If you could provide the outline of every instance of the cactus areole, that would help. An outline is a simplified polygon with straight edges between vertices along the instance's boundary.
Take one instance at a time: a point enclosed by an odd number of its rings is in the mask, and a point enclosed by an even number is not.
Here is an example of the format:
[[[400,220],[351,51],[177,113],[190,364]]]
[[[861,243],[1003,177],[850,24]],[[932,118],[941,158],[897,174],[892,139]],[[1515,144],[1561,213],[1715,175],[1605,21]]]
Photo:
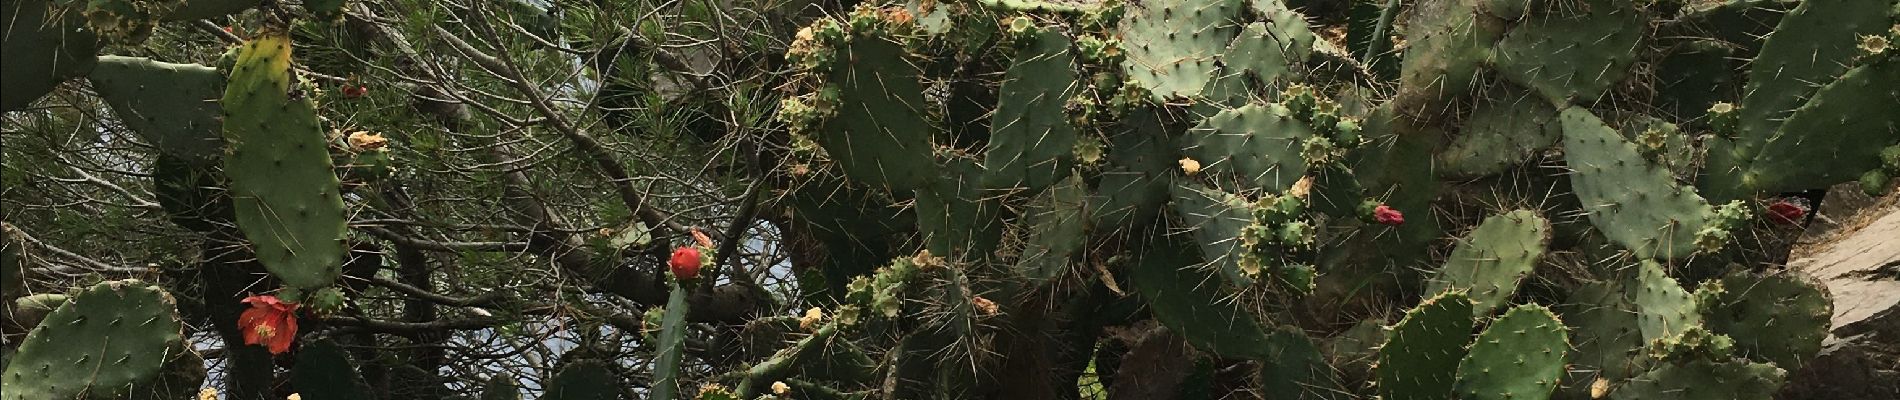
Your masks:
[[[273,354],[280,354],[286,352],[296,337],[297,325],[295,314],[298,304],[284,302],[275,296],[267,295],[259,295],[246,297],[242,302],[252,306],[239,316],[238,324],[243,333],[246,345],[263,345]]]
[[[702,258],[699,250],[694,247],[688,246],[676,249],[671,256],[669,263],[670,270],[676,278],[682,281],[689,281],[697,278],[700,269],[702,265]]]

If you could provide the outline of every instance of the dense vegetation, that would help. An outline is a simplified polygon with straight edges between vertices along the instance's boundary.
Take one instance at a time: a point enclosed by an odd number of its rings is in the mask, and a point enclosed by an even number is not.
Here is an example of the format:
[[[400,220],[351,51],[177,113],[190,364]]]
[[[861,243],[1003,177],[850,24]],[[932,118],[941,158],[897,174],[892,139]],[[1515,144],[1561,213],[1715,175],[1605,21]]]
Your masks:
[[[2,195],[5,365],[0,398],[449,399],[859,399],[863,398],[1768,399],[1821,349],[1833,303],[1824,288],[1782,267],[1815,196],[1842,182],[1876,194],[1894,189],[1900,152],[1900,4],[1892,0],[1331,0],[921,0],[897,2],[712,0],[8,0],[5,4]]]

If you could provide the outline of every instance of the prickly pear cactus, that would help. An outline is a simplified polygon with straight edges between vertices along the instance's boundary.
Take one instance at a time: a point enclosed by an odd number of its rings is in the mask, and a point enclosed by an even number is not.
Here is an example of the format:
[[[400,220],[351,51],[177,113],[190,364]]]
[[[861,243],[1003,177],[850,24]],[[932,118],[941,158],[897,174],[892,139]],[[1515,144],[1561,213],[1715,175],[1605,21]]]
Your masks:
[[[1536,305],[1525,305],[1514,308],[1491,322],[1469,347],[1467,355],[1458,367],[1455,391],[1461,399],[1506,399],[1547,398],[1557,385],[1564,372],[1565,357],[1569,349],[1566,327],[1546,308]]]
[[[43,96],[65,80],[87,74],[96,63],[95,55],[101,45],[95,33],[81,27],[84,23],[78,13],[69,13],[56,9],[52,0],[19,0],[0,6],[0,20],[16,22],[4,26],[4,38],[0,42],[0,50],[6,55],[5,68],[0,69],[0,82],[4,82],[4,88],[0,90],[0,110],[9,111],[19,110]]]
[[[1520,280],[1529,275],[1544,252],[1549,238],[1549,222],[1534,211],[1519,210],[1487,218],[1461,242],[1451,255],[1447,263],[1427,285],[1427,293],[1436,293],[1448,290],[1462,290],[1467,292],[1473,304],[1473,312],[1479,316],[1489,315],[1493,310],[1507,302],[1515,292]]]
[[[74,295],[50,314],[28,335],[4,372],[4,381],[0,383],[0,397],[11,400],[89,398],[112,398],[150,390],[146,385],[160,377],[167,364],[184,352],[183,327],[176,310],[176,302],[169,294],[155,286],[135,279],[101,283]]]
[[[1450,291],[1423,301],[1389,330],[1387,342],[1380,348],[1377,366],[1378,386],[1381,397],[1391,399],[1438,399],[1450,397],[1457,379],[1458,367],[1466,356],[1465,344],[1469,342],[1473,326],[1471,301],[1462,291]]]
[[[230,179],[231,198],[235,201],[238,226],[255,247],[255,253],[266,268],[292,288],[315,289],[330,285],[339,276],[346,251],[343,241],[346,219],[325,136],[316,115],[315,104],[291,67],[291,42],[282,34],[268,34],[245,44],[239,53],[221,102],[224,108],[223,132],[231,147],[224,160],[224,172]]]
[[[88,79],[100,96],[109,104],[120,119],[166,154],[196,164],[206,164],[222,156],[224,149],[219,101],[225,89],[225,77],[214,68],[192,64],[172,64],[142,58],[101,56]]]

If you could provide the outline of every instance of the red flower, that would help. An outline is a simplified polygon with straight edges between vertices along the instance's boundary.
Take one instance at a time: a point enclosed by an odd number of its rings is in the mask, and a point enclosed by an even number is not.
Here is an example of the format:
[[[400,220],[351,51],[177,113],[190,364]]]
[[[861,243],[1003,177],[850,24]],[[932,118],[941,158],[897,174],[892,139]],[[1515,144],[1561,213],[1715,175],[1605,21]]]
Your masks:
[[[272,354],[280,354],[287,351],[296,337],[297,325],[294,312],[300,305],[283,302],[275,296],[263,295],[261,296],[249,296],[241,301],[252,306],[240,315],[238,323],[244,337],[246,345],[265,345]]]
[[[344,87],[343,87],[341,91],[344,97],[349,98],[359,98],[367,94],[367,88],[362,85],[349,85]]]
[[[1784,199],[1771,204],[1767,208],[1767,215],[1768,219],[1776,223],[1784,225],[1793,225],[1802,222],[1808,210],[1806,206],[1797,202]]]
[[[1373,216],[1377,223],[1389,226],[1398,226],[1404,224],[1404,215],[1399,211],[1384,204],[1380,204],[1374,209]]]
[[[693,247],[688,246],[676,249],[672,255],[669,264],[672,273],[680,280],[690,280],[696,278],[699,271],[702,265],[701,255],[698,249]]]

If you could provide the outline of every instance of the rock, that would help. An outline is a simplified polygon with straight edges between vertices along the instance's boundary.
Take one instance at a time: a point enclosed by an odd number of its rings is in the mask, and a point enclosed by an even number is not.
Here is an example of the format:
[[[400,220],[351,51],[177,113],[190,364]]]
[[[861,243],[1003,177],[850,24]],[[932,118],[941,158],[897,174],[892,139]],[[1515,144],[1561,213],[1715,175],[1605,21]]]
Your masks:
[[[1836,337],[1847,337],[1884,329],[1886,337],[1900,337],[1900,239],[1900,212],[1893,212],[1826,245],[1809,257],[1792,262],[1791,266],[1824,282],[1834,297],[1835,304],[1830,328]]]

